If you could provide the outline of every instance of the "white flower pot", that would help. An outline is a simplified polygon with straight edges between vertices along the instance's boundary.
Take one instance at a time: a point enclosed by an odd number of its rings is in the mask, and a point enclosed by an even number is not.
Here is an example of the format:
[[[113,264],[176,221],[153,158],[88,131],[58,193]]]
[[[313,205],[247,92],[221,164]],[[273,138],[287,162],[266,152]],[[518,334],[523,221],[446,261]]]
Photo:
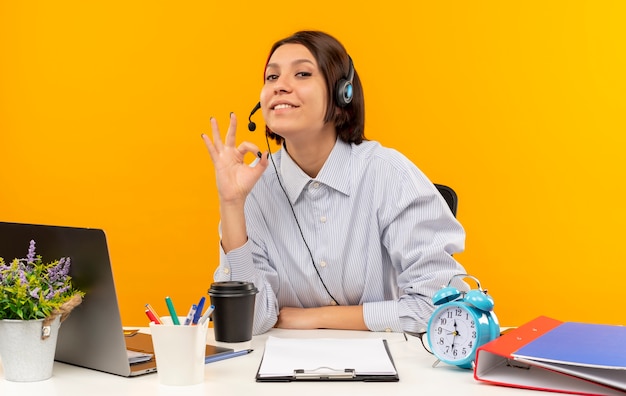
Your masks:
[[[55,354],[58,333],[60,325],[60,316],[57,316],[46,330],[43,326],[43,320],[0,320],[0,362],[3,367],[5,380],[19,382],[29,382],[46,380],[52,376],[52,372]],[[49,334],[42,337],[44,332]]]

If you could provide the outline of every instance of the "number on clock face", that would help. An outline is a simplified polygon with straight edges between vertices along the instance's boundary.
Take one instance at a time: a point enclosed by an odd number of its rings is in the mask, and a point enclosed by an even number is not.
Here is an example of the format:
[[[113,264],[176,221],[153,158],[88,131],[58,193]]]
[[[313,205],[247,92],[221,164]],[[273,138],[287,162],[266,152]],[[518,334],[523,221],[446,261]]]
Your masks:
[[[458,306],[452,306],[439,312],[432,322],[430,338],[430,344],[436,354],[451,361],[461,360],[466,358],[474,352],[477,340],[477,335],[476,324],[473,316],[466,310]]]

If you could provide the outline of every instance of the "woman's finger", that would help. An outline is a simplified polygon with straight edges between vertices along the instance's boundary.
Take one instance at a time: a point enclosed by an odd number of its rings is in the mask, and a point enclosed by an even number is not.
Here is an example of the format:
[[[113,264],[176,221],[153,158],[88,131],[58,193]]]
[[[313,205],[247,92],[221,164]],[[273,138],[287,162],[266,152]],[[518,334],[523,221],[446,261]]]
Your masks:
[[[221,151],[223,147],[223,145],[221,139],[221,135],[219,129],[219,127],[217,121],[214,117],[211,117],[210,120],[212,130],[213,140],[213,145],[217,151]]]
[[[218,155],[217,151],[213,144],[211,140],[205,133],[201,134],[201,138],[202,138],[213,162],[215,162],[216,159]]]
[[[255,157],[259,157],[259,153],[260,153],[258,146],[250,142],[245,141],[240,144],[237,148],[238,152],[243,156],[248,153],[252,153]]]
[[[229,126],[225,139],[225,145],[229,147],[235,147],[236,139],[236,135],[237,121],[236,116],[232,111],[230,114]]]

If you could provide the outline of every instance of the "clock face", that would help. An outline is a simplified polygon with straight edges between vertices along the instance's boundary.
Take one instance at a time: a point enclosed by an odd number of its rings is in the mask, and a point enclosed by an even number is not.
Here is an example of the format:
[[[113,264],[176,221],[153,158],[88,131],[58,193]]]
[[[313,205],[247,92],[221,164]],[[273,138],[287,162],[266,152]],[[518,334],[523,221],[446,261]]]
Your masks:
[[[477,319],[473,313],[463,305],[452,304],[448,304],[435,311],[429,323],[428,334],[429,343],[433,352],[440,360],[450,363],[464,363],[473,360],[479,343],[479,334]]]

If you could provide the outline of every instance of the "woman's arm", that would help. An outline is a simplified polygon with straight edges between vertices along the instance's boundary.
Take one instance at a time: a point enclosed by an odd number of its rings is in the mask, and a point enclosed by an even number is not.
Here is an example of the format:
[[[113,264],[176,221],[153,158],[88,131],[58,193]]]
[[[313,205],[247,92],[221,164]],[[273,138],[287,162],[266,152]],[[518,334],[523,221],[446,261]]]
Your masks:
[[[363,306],[323,306],[325,307],[307,308],[301,308],[285,307],[281,309],[275,327],[279,328],[296,329],[322,329],[363,330],[368,330],[363,317]]]
[[[213,140],[202,133],[202,137],[208,150],[215,169],[217,187],[219,197],[222,228],[222,246],[226,253],[243,245],[247,240],[247,235],[244,211],[245,202],[248,195],[267,167],[268,163],[267,156],[263,156],[255,145],[246,141],[235,147],[237,122],[235,114],[231,112],[229,127],[223,143],[222,141],[217,121],[212,116],[211,121]],[[244,163],[244,155],[251,153],[259,157],[258,163],[253,167]]]

